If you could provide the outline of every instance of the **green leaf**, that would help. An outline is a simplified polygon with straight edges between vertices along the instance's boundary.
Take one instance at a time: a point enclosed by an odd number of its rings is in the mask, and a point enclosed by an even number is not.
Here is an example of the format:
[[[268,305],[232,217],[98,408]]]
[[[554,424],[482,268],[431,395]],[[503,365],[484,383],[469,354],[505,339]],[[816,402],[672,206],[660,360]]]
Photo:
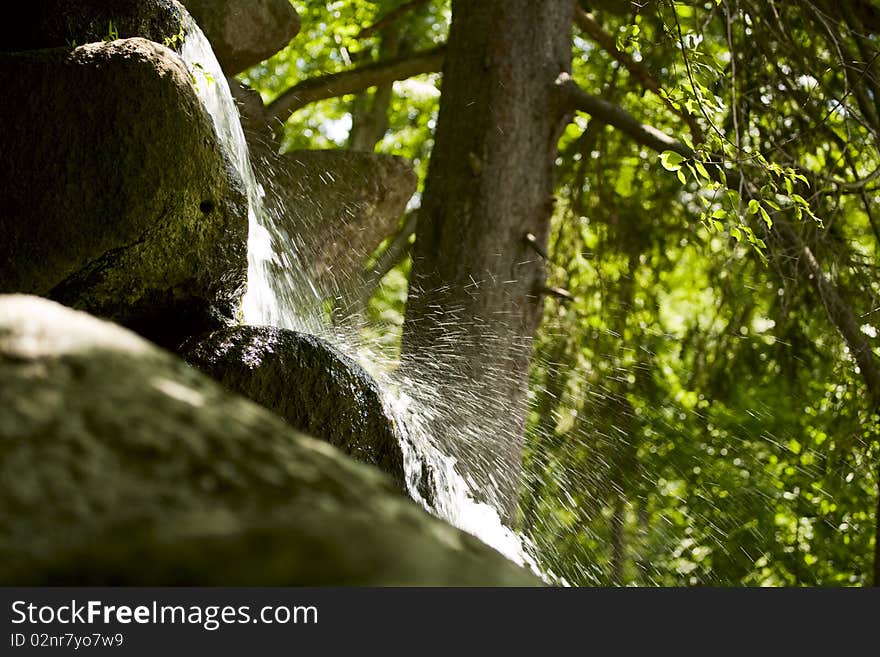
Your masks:
[[[706,180],[710,180],[710,176],[708,172],[702,162],[696,160],[694,163],[695,168],[702,178]]]
[[[660,158],[661,165],[666,169],[670,171],[678,171],[685,159],[682,155],[674,151],[666,150],[661,153]]]

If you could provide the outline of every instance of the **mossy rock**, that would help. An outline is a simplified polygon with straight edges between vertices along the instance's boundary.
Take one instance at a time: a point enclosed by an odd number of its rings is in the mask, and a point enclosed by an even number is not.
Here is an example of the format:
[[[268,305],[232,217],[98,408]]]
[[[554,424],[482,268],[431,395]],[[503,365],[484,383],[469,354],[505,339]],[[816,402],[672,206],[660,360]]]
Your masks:
[[[15,20],[4,20],[0,33],[0,51],[17,51],[58,48],[108,40],[142,37],[168,46],[185,25],[186,9],[176,0],[50,0],[28,0],[16,5]]]
[[[63,49],[0,54],[0,85],[6,94],[0,116],[0,197],[4,210],[0,217],[0,291],[40,294],[125,324],[161,344],[173,347],[188,336],[229,323],[235,314],[246,278],[247,202],[240,179],[234,170],[197,95],[192,78],[182,60],[168,48],[145,39],[136,38]]]
[[[532,585],[540,582],[476,539],[432,517],[405,498],[382,472],[350,459],[326,443],[308,438],[268,411],[230,392],[178,359],[120,327],[34,296],[0,296],[0,480],[0,585],[347,585]]]
[[[330,443],[355,459],[378,467],[391,475],[403,490],[405,480],[400,430],[386,410],[380,390],[372,378],[354,361],[323,340],[314,336],[272,327],[238,326],[216,331],[200,339],[184,351],[183,356],[190,363],[228,388],[264,406],[289,422],[293,427]]]

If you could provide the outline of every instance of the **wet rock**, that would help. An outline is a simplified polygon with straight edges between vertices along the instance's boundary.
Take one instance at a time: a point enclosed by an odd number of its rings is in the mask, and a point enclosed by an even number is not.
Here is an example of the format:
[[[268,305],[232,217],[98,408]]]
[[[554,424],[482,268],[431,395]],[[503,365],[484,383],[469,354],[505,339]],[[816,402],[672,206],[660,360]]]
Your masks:
[[[184,4],[207,36],[225,73],[230,76],[241,72],[267,59],[287,46],[300,30],[300,19],[288,0],[182,0]]]
[[[386,411],[379,388],[370,376],[354,361],[324,341],[314,336],[272,327],[237,326],[213,332],[184,351],[183,355],[186,360],[231,390],[243,395],[267,408],[286,420],[295,428],[328,442],[355,459],[378,467],[390,474],[403,490],[405,485],[399,429]]]
[[[0,55],[0,84],[5,92],[0,117],[0,202],[4,209],[0,217],[0,292],[24,292],[53,297],[65,303],[123,323],[163,345],[176,346],[185,337],[226,324],[235,312],[246,276],[247,206],[243,189],[198,98],[191,75],[177,55],[160,44],[137,38],[77,47]]]
[[[0,29],[0,51],[17,51],[69,47],[95,42],[141,37],[169,46],[178,46],[186,12],[182,5],[174,0],[65,0],[29,0],[16,5],[15,20],[3,20]]]
[[[368,258],[384,240],[395,233],[408,201],[416,190],[417,178],[410,162],[403,157],[345,150],[304,150],[285,153],[272,164],[272,177],[263,182],[274,192],[271,196],[285,208],[276,214],[283,218],[279,239],[283,241],[297,235],[300,246],[300,258],[317,284],[334,293],[332,285],[358,279]]]
[[[536,580],[479,541],[427,515],[399,493],[382,472],[353,461],[325,443],[309,439],[266,410],[226,390],[181,361],[122,328],[36,297],[2,296],[0,300],[0,474],[0,584],[188,585],[446,585],[535,584]]]

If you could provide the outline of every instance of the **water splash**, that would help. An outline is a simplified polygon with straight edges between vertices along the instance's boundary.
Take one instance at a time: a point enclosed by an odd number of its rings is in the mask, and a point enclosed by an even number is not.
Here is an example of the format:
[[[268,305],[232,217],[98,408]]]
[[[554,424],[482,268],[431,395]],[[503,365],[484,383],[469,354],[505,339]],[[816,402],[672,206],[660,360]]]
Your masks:
[[[442,452],[433,442],[425,421],[426,415],[424,411],[420,412],[414,399],[405,393],[398,392],[385,397],[390,401],[389,408],[390,414],[406,428],[406,437],[402,442],[407,487],[411,497],[426,509],[435,513],[457,527],[479,538],[518,565],[528,567],[537,575],[544,576],[525,539],[504,524],[496,508],[490,504],[475,501],[470,487],[456,469],[456,459]],[[433,484],[431,500],[423,494],[422,483],[426,468],[430,471]]]
[[[394,362],[364,345],[360,339],[357,320],[354,316],[333,324],[325,320],[323,298],[337,290],[323,291],[306,275],[306,269],[298,263],[298,236],[287,234],[280,219],[286,208],[275,198],[268,202],[267,193],[255,174],[237,109],[225,77],[208,41],[194,20],[183,26],[186,36],[181,55],[193,77],[200,97],[247,190],[249,228],[247,289],[242,306],[242,321],[247,324],[275,326],[317,335],[353,357],[375,376],[383,392],[387,410],[401,428],[408,493],[426,509],[465,531],[479,538],[514,562],[543,576],[533,555],[534,548],[520,535],[505,525],[495,507],[475,500],[473,488],[457,469],[456,459],[446,454],[435,442],[428,427],[431,416],[438,411],[422,401],[431,395],[420,395],[418,401],[400,390],[429,386],[429,382],[397,381],[393,373]],[[432,489],[429,495],[424,488],[424,474],[431,472]],[[282,252],[275,245],[285,245]]]

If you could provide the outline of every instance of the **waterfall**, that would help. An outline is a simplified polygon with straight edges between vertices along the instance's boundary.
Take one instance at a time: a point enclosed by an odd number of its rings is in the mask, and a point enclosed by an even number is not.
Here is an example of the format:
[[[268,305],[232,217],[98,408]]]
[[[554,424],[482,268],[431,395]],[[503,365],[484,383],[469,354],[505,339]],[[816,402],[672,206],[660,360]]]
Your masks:
[[[496,509],[488,504],[475,501],[468,484],[455,468],[455,459],[443,453],[434,443],[426,426],[432,409],[423,408],[401,390],[403,386],[384,368],[375,364],[383,359],[360,344],[355,331],[331,326],[323,320],[321,295],[298,262],[296,236],[285,235],[273,212],[282,212],[283,208],[269,212],[264,188],[260,185],[255,174],[237,109],[225,77],[209,42],[195,22],[189,19],[184,26],[185,38],[181,55],[194,79],[199,96],[213,121],[215,128],[246,188],[249,221],[247,289],[242,305],[241,318],[245,324],[274,326],[314,334],[326,340],[358,361],[375,376],[383,392],[386,408],[401,428],[407,485],[410,496],[427,510],[480,539],[520,565],[528,566],[537,574],[542,575],[521,536],[504,525]],[[427,500],[420,491],[421,474],[426,467],[431,470],[436,487],[432,501]],[[276,244],[284,244],[286,252],[278,253]]]
[[[265,203],[266,192],[256,177],[238,112],[225,76],[206,36],[192,19],[188,18],[184,27],[185,39],[180,53],[192,76],[200,99],[213,121],[216,131],[245,187],[248,201],[248,258],[247,289],[243,299],[241,312],[242,322],[252,325],[278,326],[313,333],[314,328],[300,312],[283,312],[285,308],[312,308],[320,303],[320,295],[297,265],[297,248],[295,240],[288,241],[290,253],[280,254],[273,248],[273,237],[278,231]],[[279,298],[285,298],[286,304],[279,304]]]

